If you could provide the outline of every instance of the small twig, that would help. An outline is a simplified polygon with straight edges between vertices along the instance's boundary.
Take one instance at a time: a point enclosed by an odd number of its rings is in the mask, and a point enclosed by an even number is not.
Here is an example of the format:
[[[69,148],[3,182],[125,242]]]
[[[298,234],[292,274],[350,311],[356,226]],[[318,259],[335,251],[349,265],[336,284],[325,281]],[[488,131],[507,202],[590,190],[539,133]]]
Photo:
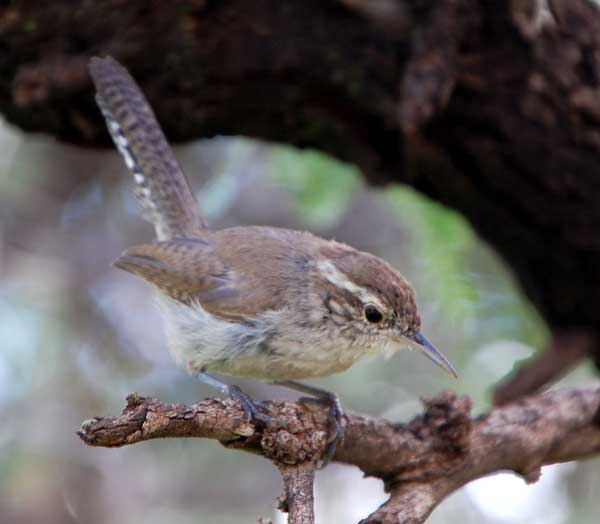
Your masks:
[[[315,463],[306,462],[295,466],[280,464],[279,469],[282,475],[284,484],[284,494],[278,508],[289,514],[289,524],[314,524],[314,503],[313,490],[315,470]]]
[[[494,393],[494,403],[498,405],[505,404],[526,395],[533,394],[564,375],[585,358],[590,355],[598,343],[596,335],[583,331],[571,331],[567,332],[557,332],[553,334],[547,349],[520,367],[515,374],[510,376],[497,386]]]
[[[392,491],[391,498],[366,519],[359,524],[419,524],[425,522],[434,507],[435,508],[438,489],[429,484],[417,483],[409,489],[398,490],[399,492]]]

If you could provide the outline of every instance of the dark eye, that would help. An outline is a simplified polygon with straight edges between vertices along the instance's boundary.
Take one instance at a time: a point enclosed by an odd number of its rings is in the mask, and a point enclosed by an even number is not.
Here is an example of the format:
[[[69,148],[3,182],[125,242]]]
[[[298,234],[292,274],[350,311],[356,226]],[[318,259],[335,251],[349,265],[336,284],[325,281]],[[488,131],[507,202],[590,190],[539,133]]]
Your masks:
[[[377,307],[372,304],[367,304],[364,309],[364,313],[366,320],[370,323],[375,324],[379,324],[383,319],[383,315]]]

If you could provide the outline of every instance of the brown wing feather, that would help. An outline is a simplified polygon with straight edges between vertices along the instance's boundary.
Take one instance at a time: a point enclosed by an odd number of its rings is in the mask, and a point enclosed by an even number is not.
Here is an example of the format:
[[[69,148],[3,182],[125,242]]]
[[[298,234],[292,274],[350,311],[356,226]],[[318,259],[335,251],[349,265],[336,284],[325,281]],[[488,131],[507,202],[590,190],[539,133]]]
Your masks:
[[[186,303],[197,301],[209,312],[221,318],[234,319],[250,319],[267,311],[280,309],[307,291],[318,248],[324,241],[307,233],[275,228],[251,227],[240,227],[216,231],[202,230],[197,237],[178,238],[173,240],[137,246],[128,249],[116,262],[116,266],[140,276],[171,297]]]
[[[161,291],[171,297],[185,303],[197,301],[204,305],[211,305],[218,307],[217,303],[228,302],[235,304],[239,294],[233,283],[233,276],[230,269],[211,249],[209,244],[201,239],[189,238],[135,246],[128,249],[113,265],[142,277]]]

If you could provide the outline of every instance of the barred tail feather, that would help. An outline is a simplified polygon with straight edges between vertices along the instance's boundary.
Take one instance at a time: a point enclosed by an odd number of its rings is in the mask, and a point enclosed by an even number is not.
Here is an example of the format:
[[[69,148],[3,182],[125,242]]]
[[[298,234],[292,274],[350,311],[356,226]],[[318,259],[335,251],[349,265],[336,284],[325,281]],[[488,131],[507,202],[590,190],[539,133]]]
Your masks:
[[[95,57],[90,60],[89,69],[97,91],[96,100],[105,118],[109,132],[116,146],[123,157],[128,168],[133,174],[136,187],[136,195],[141,206],[144,217],[154,224],[158,240],[165,240],[183,235],[197,229],[207,227],[184,174],[176,160],[151,108],[134,80],[120,64],[110,57],[102,58]]]

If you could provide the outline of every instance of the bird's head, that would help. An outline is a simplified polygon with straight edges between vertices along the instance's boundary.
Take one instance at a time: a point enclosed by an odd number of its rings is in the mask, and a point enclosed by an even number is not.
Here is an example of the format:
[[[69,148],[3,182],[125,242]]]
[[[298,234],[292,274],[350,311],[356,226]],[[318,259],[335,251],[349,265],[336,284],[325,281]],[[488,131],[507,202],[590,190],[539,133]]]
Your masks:
[[[418,311],[415,293],[408,281],[385,261],[373,255],[351,249],[334,249],[322,253],[326,256],[318,262],[317,268],[325,283],[324,290],[325,302],[334,322],[352,331],[357,343],[362,343],[371,347],[378,346],[384,350],[417,349],[449,373],[456,377],[456,372],[448,359],[427,340],[421,332],[421,321]]]

